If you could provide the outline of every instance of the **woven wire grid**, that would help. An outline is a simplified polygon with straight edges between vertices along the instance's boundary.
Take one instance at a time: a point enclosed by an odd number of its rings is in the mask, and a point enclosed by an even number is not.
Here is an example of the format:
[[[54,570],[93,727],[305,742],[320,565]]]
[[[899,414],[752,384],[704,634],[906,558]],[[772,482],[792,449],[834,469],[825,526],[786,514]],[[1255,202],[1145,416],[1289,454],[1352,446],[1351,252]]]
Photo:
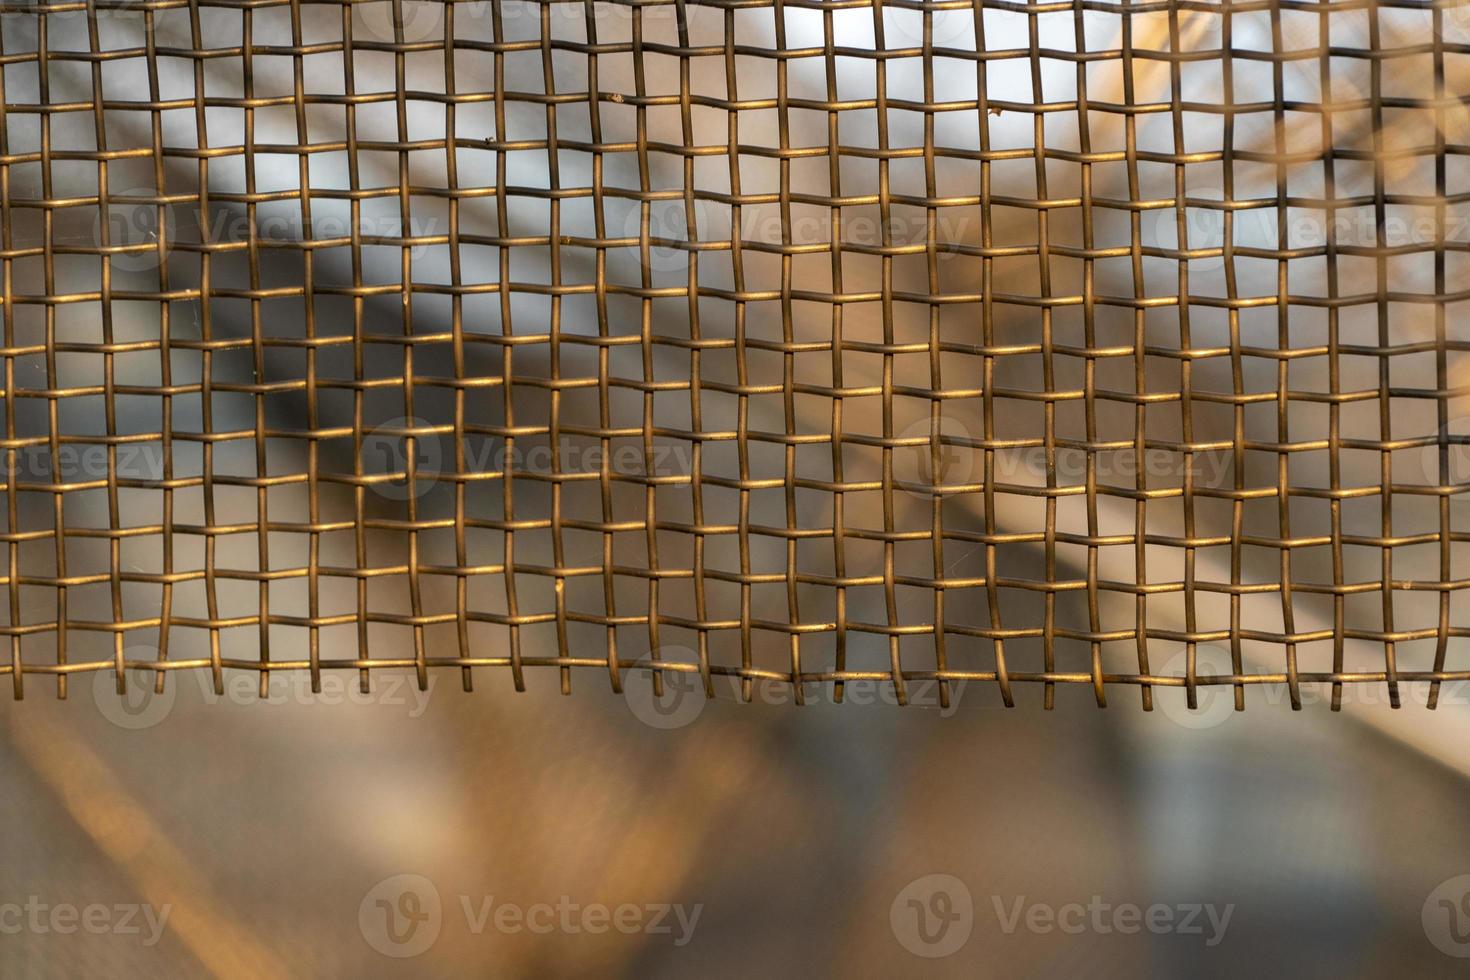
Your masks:
[[[1018,685],[1085,685],[1102,706],[1112,686],[1183,687],[1192,707],[1199,687],[1283,686],[1297,708],[1307,687],[1329,685],[1334,709],[1353,688],[1425,684],[1433,708],[1466,625],[1458,598],[1467,537],[1458,319],[1465,299],[1466,7],[1342,2],[582,2],[153,0],[1,5],[0,205],[3,211],[7,673],[19,698],[43,675],[105,674],[119,693],[181,671],[258,673],[307,672],[412,669],[421,688],[444,667],[525,687],[534,668],[598,669],[616,692],[634,675],[753,697],[760,684],[792,685],[795,701],[878,681],[902,704],[919,684],[983,683],[1012,705]]]

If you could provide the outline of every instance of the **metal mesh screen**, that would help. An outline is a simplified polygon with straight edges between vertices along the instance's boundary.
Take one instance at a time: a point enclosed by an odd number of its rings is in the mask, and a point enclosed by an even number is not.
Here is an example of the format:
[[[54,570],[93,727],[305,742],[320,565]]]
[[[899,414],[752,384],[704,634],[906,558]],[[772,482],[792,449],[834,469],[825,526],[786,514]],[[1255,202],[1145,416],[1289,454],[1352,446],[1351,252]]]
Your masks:
[[[878,681],[902,704],[924,683],[947,705],[959,680],[991,686],[1005,703],[1075,685],[1102,703],[1130,684],[1144,703],[1223,684],[1243,707],[1253,686],[1344,695],[1423,684],[1432,707],[1466,633],[1463,397],[1467,7],[1402,2],[645,2],[318,2],[4,3],[0,199],[3,210],[6,663],[15,696],[85,671],[161,689],[173,671],[274,673],[403,669],[523,687],[542,673],[565,691],[584,667],[618,691],[634,677],[748,698],[762,684],[791,685],[797,702]]]

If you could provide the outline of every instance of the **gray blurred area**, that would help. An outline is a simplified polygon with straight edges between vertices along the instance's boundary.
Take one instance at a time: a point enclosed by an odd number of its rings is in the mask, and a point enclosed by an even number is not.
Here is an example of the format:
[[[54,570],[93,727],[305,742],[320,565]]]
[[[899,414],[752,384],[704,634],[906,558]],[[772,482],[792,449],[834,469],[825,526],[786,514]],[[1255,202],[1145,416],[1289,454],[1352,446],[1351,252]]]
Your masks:
[[[750,976],[1236,976],[1461,977],[1464,964],[1436,950],[1420,921],[1424,904],[1440,882],[1470,870],[1470,793],[1463,776],[1375,733],[1351,706],[1344,715],[1259,704],[1204,731],[1181,726],[1174,711],[1096,710],[1086,690],[1062,689],[1056,712],[1042,712],[1033,691],[1009,712],[987,690],[962,690],[957,708],[709,703],[688,725],[659,731],[596,682],[562,699],[547,676],[522,696],[488,683],[470,696],[443,684],[418,707],[402,688],[363,704],[322,704],[301,689],[258,704],[249,685],[214,703],[187,681],[160,721],[136,732],[110,723],[90,696],[6,706],[1,814],[10,846],[0,871],[0,901],[174,905],[161,940],[150,948],[139,935],[0,935],[5,976]],[[701,904],[689,942],[662,934],[474,930],[462,902],[477,910],[488,895],[509,904]],[[1029,904],[1233,905],[1222,942],[1203,935],[1005,931],[995,902],[1009,913],[1021,896]],[[408,873],[429,879],[443,904],[438,939],[412,959],[383,956],[366,939],[359,906],[379,881]],[[918,957],[900,941],[891,906],[910,882],[937,873],[959,878],[973,898],[973,930],[964,946],[941,960]],[[95,765],[106,778],[79,781]]]

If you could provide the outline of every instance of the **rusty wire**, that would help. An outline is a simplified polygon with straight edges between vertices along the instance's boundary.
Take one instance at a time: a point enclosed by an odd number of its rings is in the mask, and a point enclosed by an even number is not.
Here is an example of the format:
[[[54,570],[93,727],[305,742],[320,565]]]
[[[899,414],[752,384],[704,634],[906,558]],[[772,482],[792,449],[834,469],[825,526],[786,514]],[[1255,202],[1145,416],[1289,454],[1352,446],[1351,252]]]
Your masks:
[[[1103,705],[1111,688],[1198,687],[1282,684],[1299,707],[1304,685],[1387,687],[1458,682],[1451,642],[1470,633],[1456,612],[1459,484],[1454,303],[1464,300],[1459,58],[1452,5],[1350,1],[943,3],[795,0],[491,3],[168,0],[38,4],[11,1],[4,9],[0,189],[3,224],[7,664],[16,698],[40,676],[106,671],[121,692],[138,670],[160,689],[172,671],[274,674],[395,669],[527,684],[536,669],[594,668],[618,691],[632,671],[717,685],[793,684],[796,701],[858,681],[884,683],[903,704],[917,683],[981,682],[1012,705],[1018,685],[1083,685]],[[1429,229],[1406,245],[1390,239],[1396,209],[1419,209]],[[1320,242],[1294,243],[1286,227],[1297,210],[1325,217]],[[1365,240],[1342,241],[1334,217],[1351,208],[1370,215]],[[1431,508],[1424,526],[1395,529],[1404,501]],[[1426,138],[1395,141],[1397,118],[1426,118]],[[1185,94],[1201,65],[1217,78],[1213,99]],[[1268,241],[1246,241],[1238,223],[1270,215]],[[1219,241],[1193,242],[1199,213],[1218,221]],[[1196,288],[1201,262],[1223,274],[1223,292]],[[1406,259],[1431,270],[1427,289],[1402,272]],[[1314,457],[1326,479],[1300,474],[1296,457]],[[1201,663],[1203,648],[1225,651],[1223,669]],[[1138,134],[1160,118],[1166,146]]]

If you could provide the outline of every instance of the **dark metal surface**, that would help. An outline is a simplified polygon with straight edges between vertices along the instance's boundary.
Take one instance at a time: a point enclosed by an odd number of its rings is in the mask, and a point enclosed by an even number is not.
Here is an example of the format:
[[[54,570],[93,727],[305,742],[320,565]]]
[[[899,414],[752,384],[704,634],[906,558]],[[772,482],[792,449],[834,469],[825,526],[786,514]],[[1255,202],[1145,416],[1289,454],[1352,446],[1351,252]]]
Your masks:
[[[902,704],[917,682],[981,681],[1013,703],[1019,685],[1089,684],[1101,705],[1118,685],[1185,688],[1284,685],[1296,707],[1306,685],[1386,687],[1397,705],[1401,684],[1470,680],[1452,664],[1464,529],[1454,304],[1464,299],[1463,89],[1446,61],[1470,54],[1450,27],[1463,8],[1402,3],[683,3],[160,2],[4,6],[0,183],[3,230],[8,673],[16,696],[82,671],[163,686],[172,671],[287,671],[405,669],[525,687],[537,669],[593,668],[618,691],[635,670],[664,683],[794,684],[797,702],[855,679],[885,681]]]

